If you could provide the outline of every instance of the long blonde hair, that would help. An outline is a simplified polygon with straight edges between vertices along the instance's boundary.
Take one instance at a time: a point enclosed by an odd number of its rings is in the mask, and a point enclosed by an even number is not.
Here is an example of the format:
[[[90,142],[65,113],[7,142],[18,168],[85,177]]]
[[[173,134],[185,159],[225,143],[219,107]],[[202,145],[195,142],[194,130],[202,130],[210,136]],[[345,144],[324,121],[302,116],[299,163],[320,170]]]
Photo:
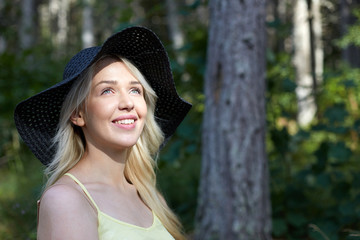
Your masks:
[[[126,179],[134,185],[143,201],[158,217],[164,226],[175,239],[186,239],[182,231],[182,227],[178,219],[163,199],[156,186],[156,178],[155,169],[158,150],[164,139],[162,132],[154,117],[155,106],[157,97],[155,93],[138,69],[129,61],[120,57],[111,55],[103,56],[82,73],[73,84],[63,104],[61,111],[59,125],[56,135],[53,141],[57,149],[56,153],[52,161],[44,171],[48,179],[46,187],[53,185],[56,181],[68,171],[75,166],[82,157],[85,151],[86,141],[81,128],[72,124],[70,120],[71,115],[80,111],[80,109],[86,109],[86,100],[89,93],[95,67],[100,60],[109,57],[114,58],[124,63],[128,69],[140,82],[143,86],[144,90],[144,96],[147,106],[148,112],[143,131],[135,145],[128,150],[127,159],[124,172]]]

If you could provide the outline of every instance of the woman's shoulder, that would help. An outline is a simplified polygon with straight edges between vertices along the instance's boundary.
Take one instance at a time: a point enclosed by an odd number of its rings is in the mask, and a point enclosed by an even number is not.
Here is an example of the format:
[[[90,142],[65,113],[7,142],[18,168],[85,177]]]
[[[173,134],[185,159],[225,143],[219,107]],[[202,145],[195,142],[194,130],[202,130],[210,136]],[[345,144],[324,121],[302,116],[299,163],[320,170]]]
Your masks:
[[[84,194],[78,184],[77,184],[69,177],[64,175],[59,179],[52,185],[46,188],[41,198],[41,204],[44,203],[56,203],[61,205],[65,204],[66,205],[69,201],[73,205],[77,203],[81,203],[82,204],[86,199],[84,198]]]
[[[41,205],[50,205],[63,206],[64,204],[66,207],[69,202],[73,206],[77,204],[77,203],[81,203],[85,200],[80,191],[73,185],[68,183],[64,183],[58,182],[53,185],[47,188],[44,192],[41,198]],[[70,207],[72,206],[67,206]]]
[[[52,235],[56,233],[64,237],[64,234],[71,239],[75,236],[86,236],[89,232],[97,233],[97,221],[96,214],[80,190],[74,185],[69,182],[60,180],[56,183],[45,190],[40,200],[39,213],[38,234],[42,235],[44,239],[48,239],[50,233]],[[77,225],[77,229],[73,227]]]
[[[46,189],[43,194],[40,200],[39,213],[40,218],[43,214],[45,212],[47,216],[45,217],[54,218],[61,218],[73,216],[71,217],[76,220],[76,216],[80,216],[89,212],[92,214],[93,210],[86,199],[83,193],[73,184],[69,182],[63,181],[59,181]]]

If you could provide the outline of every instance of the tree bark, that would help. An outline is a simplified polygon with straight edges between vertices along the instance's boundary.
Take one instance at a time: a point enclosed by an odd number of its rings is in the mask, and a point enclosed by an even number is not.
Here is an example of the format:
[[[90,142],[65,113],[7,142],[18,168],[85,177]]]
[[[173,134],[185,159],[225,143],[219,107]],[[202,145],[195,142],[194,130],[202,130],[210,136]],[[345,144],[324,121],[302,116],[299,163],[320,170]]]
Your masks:
[[[316,84],[317,88],[320,88],[322,84],[323,80],[324,64],[324,49],[322,39],[323,33],[322,35],[323,30],[322,25],[321,3],[321,1],[319,0],[312,0],[312,9],[311,7],[313,21],[312,28],[314,39],[314,58],[315,66],[314,71],[316,80]],[[318,89],[314,89],[315,94],[317,94]]]
[[[321,87],[322,83],[323,67],[323,59],[324,53],[322,41],[322,29],[321,14],[320,7],[321,9],[321,4],[320,0],[307,0],[308,9],[309,15],[308,20],[309,28],[308,26],[309,33],[310,39],[309,37],[310,47],[310,59],[312,82],[312,89],[311,94],[314,102],[315,108],[315,112],[317,109],[317,95],[319,87]],[[309,123],[313,119],[309,119],[308,122],[302,123],[305,125]]]
[[[312,66],[313,62],[311,56],[311,37],[310,35],[311,31],[309,21],[309,16],[308,5],[306,0],[296,0],[294,8],[294,52],[294,64],[296,72],[296,79],[297,85],[296,92],[298,104],[298,123],[303,126],[307,125],[311,122],[315,115],[316,111],[316,107],[315,100],[313,92],[314,76],[312,73]]]
[[[265,0],[211,0],[209,4],[210,10],[209,39],[207,53],[207,69],[205,79],[205,107],[203,123],[203,139],[202,166],[196,222],[196,239],[241,239],[252,240],[271,239],[271,203],[270,205],[268,167],[265,146],[265,59],[266,38],[265,21]]]
[[[84,3],[82,20],[82,44],[83,48],[86,48],[94,46],[94,35],[93,16],[93,1],[91,0],[85,0]]]

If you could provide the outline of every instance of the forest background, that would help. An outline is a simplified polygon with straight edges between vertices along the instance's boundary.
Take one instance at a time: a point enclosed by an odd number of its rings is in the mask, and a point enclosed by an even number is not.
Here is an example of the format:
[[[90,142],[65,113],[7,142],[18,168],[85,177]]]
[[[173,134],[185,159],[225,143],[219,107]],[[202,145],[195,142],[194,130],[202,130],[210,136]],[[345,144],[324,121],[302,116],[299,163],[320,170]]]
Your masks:
[[[269,162],[272,211],[272,239],[360,239],[360,176],[359,149],[360,119],[359,111],[360,99],[360,0],[269,0],[267,4],[267,73],[266,77],[267,125],[266,145]],[[169,203],[180,216],[188,233],[194,232],[201,162],[201,129],[204,104],[203,82],[206,65],[206,55],[209,17],[208,2],[203,0],[127,0],[123,1],[67,0],[0,0],[0,213],[0,239],[36,239],[36,201],[40,196],[44,180],[42,172],[43,167],[19,138],[13,122],[13,110],[18,102],[60,81],[65,64],[73,54],[85,47],[100,44],[111,34],[128,26],[141,25],[151,28],[163,41],[169,53],[178,91],[184,98],[193,104],[193,109],[161,154],[159,160],[158,178],[159,186]]]

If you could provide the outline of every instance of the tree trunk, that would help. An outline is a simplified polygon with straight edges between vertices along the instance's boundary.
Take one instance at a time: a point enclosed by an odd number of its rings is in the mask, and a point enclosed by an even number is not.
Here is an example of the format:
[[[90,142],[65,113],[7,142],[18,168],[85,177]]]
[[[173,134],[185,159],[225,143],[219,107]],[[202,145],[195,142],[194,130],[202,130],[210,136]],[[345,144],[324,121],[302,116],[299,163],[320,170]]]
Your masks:
[[[284,51],[284,36],[279,36],[278,31],[279,25],[276,24],[283,24],[287,22],[286,17],[287,13],[286,11],[286,7],[287,5],[286,0],[269,0],[267,3],[267,22],[273,23],[277,27],[271,27],[267,28],[267,37],[268,49],[272,50],[275,54],[279,52]]]
[[[131,18],[130,21],[134,23],[142,22],[142,21],[146,19],[146,12],[143,5],[142,4],[142,0],[132,0],[130,4],[132,12],[133,13]]]
[[[87,48],[93,46],[94,46],[94,35],[93,16],[93,1],[91,0],[85,0],[84,2],[82,23],[82,44],[83,48]]]
[[[311,7],[313,23],[312,26],[314,45],[314,58],[315,66],[314,70],[316,83],[316,89],[314,89],[315,94],[317,94],[318,88],[320,88],[322,84],[323,80],[324,62],[324,49],[322,39],[322,26],[321,1],[319,0],[312,0],[312,9]]]
[[[2,31],[0,34],[0,54],[4,52],[5,52],[6,48],[6,43],[5,36],[4,38]],[[4,11],[4,7],[5,3],[4,0],[0,0],[0,15],[3,16],[5,15],[3,11]]]
[[[63,46],[64,47],[66,43],[69,25],[68,24],[68,13],[70,2],[70,0],[50,0],[49,3],[49,10],[51,19],[55,19],[56,24],[52,32],[55,32],[54,36],[53,41],[54,42],[56,47],[62,51],[64,50]]]
[[[196,239],[229,239],[233,240],[238,239],[254,240],[271,239],[271,209],[269,191],[269,178],[265,144],[265,48],[266,44],[265,21],[265,0],[211,0],[209,4],[210,10],[209,38],[207,54],[207,68],[205,80],[205,109],[203,123],[203,137],[202,168],[196,222]]]
[[[166,0],[167,14],[167,25],[169,30],[170,36],[171,41],[172,39],[173,46],[175,50],[179,50],[183,46],[184,42],[184,35],[181,30],[179,20],[177,13],[177,5],[176,1],[170,0]],[[182,52],[177,51],[176,55],[176,59],[178,63],[178,64],[183,65],[185,62],[185,58],[183,54],[180,53]]]
[[[58,27],[57,38],[57,42],[59,46],[64,46],[66,43],[68,32],[68,17],[69,1],[71,0],[61,0],[60,3],[60,8],[58,14]]]
[[[21,3],[21,20],[20,27],[19,31],[20,45],[22,49],[26,49],[31,48],[34,42],[34,37],[33,35],[35,30],[34,21],[34,0],[22,0]]]
[[[316,111],[316,107],[315,100],[313,92],[314,76],[312,70],[312,65],[313,63],[311,55],[311,37],[310,35],[311,31],[309,21],[309,16],[308,5],[306,0],[296,0],[294,8],[294,46],[295,50],[294,55],[294,64],[296,71],[296,80],[297,84],[296,93],[298,101],[298,121],[300,125],[304,126],[310,123],[315,115]]]
[[[348,27],[352,25],[356,22],[356,18],[354,16],[351,12],[354,9],[359,7],[360,5],[360,1],[358,0],[341,0],[340,9],[340,20],[341,34],[344,35],[347,33]],[[342,59],[353,67],[360,67],[360,48],[353,45],[351,45],[342,50]]]

